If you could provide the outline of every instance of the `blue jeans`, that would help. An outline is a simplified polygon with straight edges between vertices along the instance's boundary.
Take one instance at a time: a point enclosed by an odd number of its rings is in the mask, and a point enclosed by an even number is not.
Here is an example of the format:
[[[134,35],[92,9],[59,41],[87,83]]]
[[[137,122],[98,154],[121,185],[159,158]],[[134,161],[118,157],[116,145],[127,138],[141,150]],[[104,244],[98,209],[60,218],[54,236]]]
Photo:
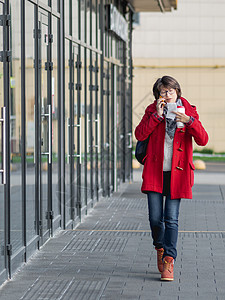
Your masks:
[[[148,201],[149,217],[150,227],[152,232],[153,244],[156,248],[164,248],[164,256],[170,256],[176,259],[177,255],[177,250],[176,250],[178,235],[178,221],[180,202],[181,199],[173,199],[172,201],[170,195],[166,196],[165,205],[163,208],[163,196],[161,193],[153,192],[148,192],[147,197],[148,195]]]

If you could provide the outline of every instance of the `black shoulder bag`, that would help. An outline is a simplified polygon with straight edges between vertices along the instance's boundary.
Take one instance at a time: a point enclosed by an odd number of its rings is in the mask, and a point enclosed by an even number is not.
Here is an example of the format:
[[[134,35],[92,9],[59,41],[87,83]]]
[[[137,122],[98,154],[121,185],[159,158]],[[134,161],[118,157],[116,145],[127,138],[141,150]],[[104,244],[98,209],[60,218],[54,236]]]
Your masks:
[[[137,159],[140,164],[144,165],[146,157],[147,148],[149,140],[149,136],[146,140],[142,141],[138,141],[136,145],[135,154],[136,159]]]

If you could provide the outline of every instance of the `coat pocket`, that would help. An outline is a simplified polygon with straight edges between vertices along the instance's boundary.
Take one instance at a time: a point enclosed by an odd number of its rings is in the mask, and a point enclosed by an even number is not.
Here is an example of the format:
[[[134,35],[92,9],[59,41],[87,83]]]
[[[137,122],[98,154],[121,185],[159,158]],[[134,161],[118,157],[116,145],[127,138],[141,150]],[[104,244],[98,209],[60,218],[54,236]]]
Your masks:
[[[194,184],[194,173],[195,167],[193,163],[194,162],[190,162],[190,180],[191,188]]]

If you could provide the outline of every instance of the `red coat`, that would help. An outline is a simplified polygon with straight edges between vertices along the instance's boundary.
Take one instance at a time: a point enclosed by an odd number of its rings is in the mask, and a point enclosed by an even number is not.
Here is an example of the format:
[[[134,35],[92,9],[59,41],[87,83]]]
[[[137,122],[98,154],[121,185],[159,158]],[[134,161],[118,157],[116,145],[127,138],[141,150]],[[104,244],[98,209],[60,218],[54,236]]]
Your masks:
[[[173,143],[173,150],[171,174],[171,199],[186,198],[192,199],[192,187],[194,183],[194,168],[193,159],[192,136],[196,143],[201,146],[205,146],[208,141],[208,135],[201,123],[195,106],[191,106],[187,100],[181,97],[182,102],[185,109],[185,114],[194,117],[194,122],[190,125],[185,125],[184,128],[177,128],[175,132]],[[135,135],[137,140],[142,141],[146,139],[150,134],[150,137],[147,149],[147,156],[145,162],[142,176],[143,182],[141,190],[145,193],[148,191],[154,191],[160,193],[163,191],[163,166],[164,154],[165,124],[165,119],[161,120],[157,118],[156,109],[156,100],[154,103],[148,106],[141,121],[135,130]]]

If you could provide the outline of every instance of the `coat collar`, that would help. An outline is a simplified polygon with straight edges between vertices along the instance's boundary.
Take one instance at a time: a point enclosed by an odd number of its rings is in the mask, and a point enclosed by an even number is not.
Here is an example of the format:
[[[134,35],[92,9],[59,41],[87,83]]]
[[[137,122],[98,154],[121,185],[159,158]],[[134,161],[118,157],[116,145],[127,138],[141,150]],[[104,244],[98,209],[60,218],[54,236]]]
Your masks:
[[[199,119],[198,112],[197,114],[196,106],[191,105],[185,98],[181,97],[180,98],[182,101],[183,105],[185,108],[185,114],[189,116],[191,116],[195,118]]]

